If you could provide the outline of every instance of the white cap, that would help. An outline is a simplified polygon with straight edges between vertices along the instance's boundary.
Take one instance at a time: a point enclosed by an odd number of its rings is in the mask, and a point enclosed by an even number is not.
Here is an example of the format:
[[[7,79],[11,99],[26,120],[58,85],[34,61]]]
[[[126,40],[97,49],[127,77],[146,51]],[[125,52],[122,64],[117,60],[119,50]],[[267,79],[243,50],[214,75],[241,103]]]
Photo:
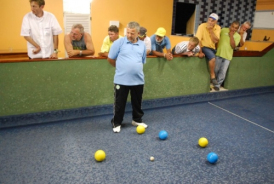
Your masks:
[[[209,17],[217,21],[218,21],[218,17],[219,18],[217,14],[216,13],[212,13],[212,15],[211,13]]]

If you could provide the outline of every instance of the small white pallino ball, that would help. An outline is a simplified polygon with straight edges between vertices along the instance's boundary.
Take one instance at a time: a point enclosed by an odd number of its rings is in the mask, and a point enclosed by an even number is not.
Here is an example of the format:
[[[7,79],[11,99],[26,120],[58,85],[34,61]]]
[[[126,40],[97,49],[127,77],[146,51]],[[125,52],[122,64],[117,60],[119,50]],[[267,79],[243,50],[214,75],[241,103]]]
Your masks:
[[[150,161],[154,161],[154,157],[151,156],[150,159]]]

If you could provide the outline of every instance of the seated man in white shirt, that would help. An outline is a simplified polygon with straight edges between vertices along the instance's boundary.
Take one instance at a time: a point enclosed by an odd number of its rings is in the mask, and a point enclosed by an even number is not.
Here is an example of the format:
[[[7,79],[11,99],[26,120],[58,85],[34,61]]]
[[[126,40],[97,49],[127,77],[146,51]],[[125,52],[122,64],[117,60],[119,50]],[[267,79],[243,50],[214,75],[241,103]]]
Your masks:
[[[63,32],[55,16],[51,13],[43,10],[45,4],[45,0],[30,0],[31,11],[24,16],[21,29],[21,36],[24,36],[25,40],[27,41],[28,55],[30,59],[39,58],[58,58],[58,35]]]
[[[147,37],[146,35],[147,29],[143,27],[140,27],[139,36],[138,34],[139,39],[145,42],[146,50],[146,55],[150,55],[149,54],[151,51],[151,42],[150,37]]]
[[[199,53],[200,49],[199,43],[199,39],[196,37],[191,37],[189,41],[183,41],[177,44],[172,50],[172,54],[177,55],[194,56]]]

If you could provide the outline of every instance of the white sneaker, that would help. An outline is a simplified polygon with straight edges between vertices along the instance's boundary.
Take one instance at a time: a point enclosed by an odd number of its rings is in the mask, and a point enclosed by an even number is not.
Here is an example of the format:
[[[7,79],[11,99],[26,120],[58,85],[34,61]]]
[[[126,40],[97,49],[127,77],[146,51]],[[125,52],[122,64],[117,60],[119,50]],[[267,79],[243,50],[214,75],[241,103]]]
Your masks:
[[[135,126],[141,125],[145,127],[146,128],[149,126],[147,125],[146,124],[142,122],[143,123],[134,122],[136,121],[132,120],[132,125]]]
[[[228,91],[228,89],[221,87],[220,86],[220,91]]]
[[[118,133],[120,132],[121,128],[121,126],[116,126],[118,127],[113,128],[113,132]]]

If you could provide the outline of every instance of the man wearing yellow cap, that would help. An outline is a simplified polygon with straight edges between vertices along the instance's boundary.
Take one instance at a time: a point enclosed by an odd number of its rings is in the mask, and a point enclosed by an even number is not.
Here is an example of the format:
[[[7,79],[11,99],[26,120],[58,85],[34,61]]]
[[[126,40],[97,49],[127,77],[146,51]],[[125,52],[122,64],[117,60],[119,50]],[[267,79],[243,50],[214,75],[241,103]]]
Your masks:
[[[159,57],[163,57],[170,61],[171,60],[173,59],[173,56],[171,52],[171,46],[169,38],[165,36],[166,32],[166,31],[163,27],[159,27],[156,32],[155,34],[150,37],[151,39],[151,55],[154,55]],[[167,53],[164,53],[163,50],[165,47]]]
[[[214,71],[215,67],[215,62],[216,46],[215,46],[218,42],[220,38],[221,27],[217,24],[218,18],[219,18],[217,14],[213,13],[209,15],[209,17],[207,22],[200,25],[199,26],[196,34],[195,36],[201,41],[199,42],[201,49],[199,55],[200,58],[203,58],[205,56],[208,61],[208,63],[210,74],[211,83],[214,85],[218,85],[218,83],[216,79]]]

